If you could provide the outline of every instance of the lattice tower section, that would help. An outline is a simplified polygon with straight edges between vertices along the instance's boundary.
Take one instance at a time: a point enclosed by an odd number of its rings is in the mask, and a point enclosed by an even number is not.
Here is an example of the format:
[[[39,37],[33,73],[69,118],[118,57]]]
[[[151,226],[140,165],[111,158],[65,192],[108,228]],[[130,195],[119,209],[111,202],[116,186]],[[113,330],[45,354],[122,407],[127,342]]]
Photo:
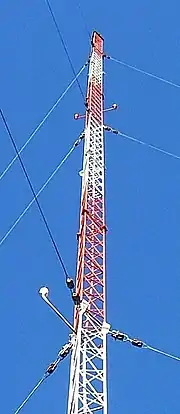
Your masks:
[[[77,334],[71,360],[70,382],[68,408],[68,414],[84,414],[97,412],[101,414],[107,414],[107,395],[106,372],[106,322],[105,285],[105,237],[106,233],[104,199],[104,144],[103,121],[103,45],[104,41],[98,33],[94,32],[92,38],[92,49],[89,66],[88,87],[86,103],[87,108],[86,112],[85,135],[83,167],[82,176],[82,188],[80,222],[78,249],[76,291],[80,296],[81,302],[84,298],[87,304],[86,312],[81,304],[81,307],[75,306],[74,321],[74,326]]]

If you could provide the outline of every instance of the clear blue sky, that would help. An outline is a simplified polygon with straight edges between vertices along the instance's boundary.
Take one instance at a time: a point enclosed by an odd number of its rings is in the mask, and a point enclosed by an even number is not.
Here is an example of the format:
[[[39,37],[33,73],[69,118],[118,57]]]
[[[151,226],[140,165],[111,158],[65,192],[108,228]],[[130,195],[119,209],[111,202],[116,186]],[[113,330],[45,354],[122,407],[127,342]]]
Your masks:
[[[108,321],[116,328],[138,337],[150,344],[180,356],[180,280],[179,276],[180,226],[180,161],[174,159],[108,133],[106,137],[107,197],[107,223],[108,227],[107,256]],[[72,321],[72,304],[65,285],[63,275],[35,204],[0,248],[1,299],[0,303],[1,325],[1,412],[11,414],[42,375],[44,371],[68,337],[68,331],[42,301],[38,294],[39,286],[49,285],[52,299],[67,317]],[[14,1],[7,0],[1,4],[0,32],[1,44],[1,104],[19,148],[24,144],[31,133],[72,79],[73,74],[44,0]],[[180,53],[179,1],[134,0],[106,2],[93,0],[82,5],[90,31],[96,29],[104,35],[106,52],[110,55],[180,84]],[[107,107],[116,101],[121,109],[106,116],[106,122],[126,133],[180,155],[179,124],[180,90],[108,61],[105,68],[106,74],[105,101]],[[109,337],[108,346],[108,356],[109,414],[125,413],[152,414],[176,413],[180,410],[179,389],[180,364],[144,350],[135,349],[125,344],[114,342]],[[40,188],[70,147],[82,129],[82,123],[73,121],[74,112],[83,112],[84,106],[78,88],[74,86],[24,151],[23,159],[36,190]],[[78,148],[41,196],[40,200],[70,274],[75,276],[76,252],[76,236],[79,220],[80,179],[78,173],[82,164],[82,148]],[[75,68],[78,72],[89,54],[89,41],[87,32],[75,1],[70,2],[51,0],[52,6]],[[17,161],[0,182],[1,210],[0,233],[2,237],[32,198],[29,188]],[[38,413],[49,414],[65,413],[69,378],[69,359],[62,363],[57,372],[46,382],[23,410],[27,414]],[[0,173],[14,156],[12,145],[1,121],[0,124]],[[80,79],[84,91],[86,86],[85,72]]]

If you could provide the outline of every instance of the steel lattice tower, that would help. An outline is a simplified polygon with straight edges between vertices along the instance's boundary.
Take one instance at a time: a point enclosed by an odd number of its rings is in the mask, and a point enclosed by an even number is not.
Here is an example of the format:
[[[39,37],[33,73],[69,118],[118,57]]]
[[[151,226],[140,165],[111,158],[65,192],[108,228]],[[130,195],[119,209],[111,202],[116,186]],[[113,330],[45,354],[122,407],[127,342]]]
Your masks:
[[[70,382],[68,408],[68,414],[81,414],[98,412],[99,413],[107,414],[106,353],[106,336],[108,329],[108,324],[106,324],[106,311],[105,288],[106,284],[105,275],[105,240],[106,232],[105,217],[104,194],[104,156],[103,105],[103,60],[104,56],[103,47],[103,38],[95,31],[92,37],[92,50],[89,62],[88,91],[87,89],[84,154],[82,177],[82,187],[80,221],[80,227],[78,235],[78,250],[76,292],[80,297],[82,304],[81,306],[75,306],[74,321],[74,327],[76,331],[75,343],[71,359]]]

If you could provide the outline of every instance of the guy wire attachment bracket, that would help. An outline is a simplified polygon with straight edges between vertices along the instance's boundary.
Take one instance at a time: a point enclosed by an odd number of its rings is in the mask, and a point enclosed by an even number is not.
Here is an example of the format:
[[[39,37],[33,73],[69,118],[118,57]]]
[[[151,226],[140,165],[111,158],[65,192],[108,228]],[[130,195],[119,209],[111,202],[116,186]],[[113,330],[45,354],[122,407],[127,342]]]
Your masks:
[[[110,132],[111,132],[117,135],[121,133],[117,130],[107,125],[103,125],[104,130]]]

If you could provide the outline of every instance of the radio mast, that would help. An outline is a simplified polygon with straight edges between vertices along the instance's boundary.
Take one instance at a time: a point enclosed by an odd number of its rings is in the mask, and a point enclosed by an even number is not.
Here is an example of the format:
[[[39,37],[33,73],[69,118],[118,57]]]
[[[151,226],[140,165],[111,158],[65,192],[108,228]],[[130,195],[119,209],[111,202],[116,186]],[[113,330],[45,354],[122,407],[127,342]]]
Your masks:
[[[103,117],[104,107],[103,84],[103,65],[104,53],[103,49],[104,41],[99,33],[94,32],[92,36],[92,49],[89,61],[89,70],[86,105],[83,166],[82,177],[82,186],[79,233],[77,234],[78,240],[77,274],[76,281],[76,289],[73,297],[75,304],[74,318],[75,340],[71,358],[70,381],[68,407],[68,414],[102,413],[107,414],[107,399],[106,366],[107,353],[106,348],[106,335],[110,326],[106,323],[106,306],[105,245],[106,231],[104,193],[104,140]],[[80,114],[76,114],[75,119],[81,118]]]

